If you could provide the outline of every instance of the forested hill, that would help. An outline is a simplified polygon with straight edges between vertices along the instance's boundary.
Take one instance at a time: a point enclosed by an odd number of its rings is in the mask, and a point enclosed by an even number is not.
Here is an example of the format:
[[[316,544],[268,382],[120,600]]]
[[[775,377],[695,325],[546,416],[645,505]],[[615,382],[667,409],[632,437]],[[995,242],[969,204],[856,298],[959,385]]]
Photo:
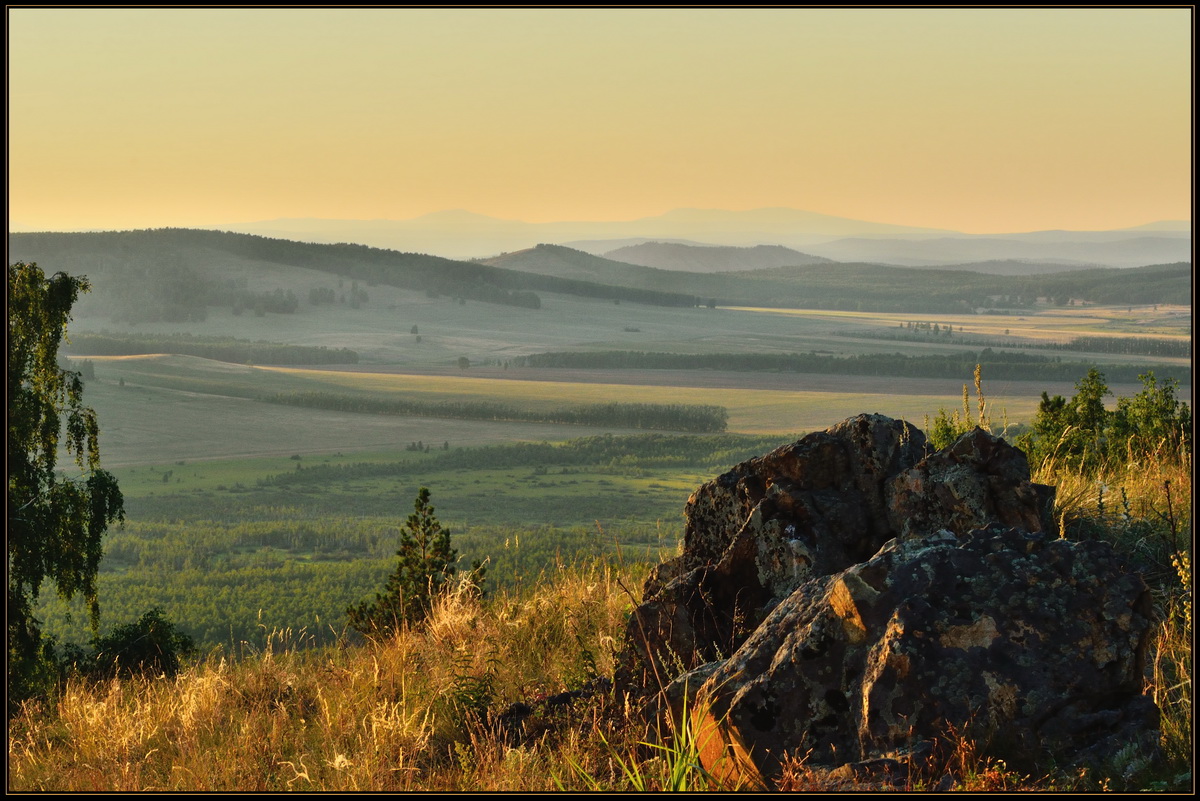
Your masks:
[[[1041,297],[1064,306],[1073,301],[1101,304],[1191,304],[1192,265],[1188,262],[1132,268],[1095,268],[1043,275],[994,275],[965,270],[895,267],[864,263],[786,267],[737,274],[746,295],[768,296],[787,285],[802,291],[800,307],[873,311],[898,311],[906,309],[951,310],[957,307],[962,311],[992,307],[1022,307]],[[781,306],[789,304],[777,301],[766,305]],[[780,300],[788,295],[772,295]]]
[[[1190,304],[1191,292],[1191,264],[1184,263],[1136,268],[1095,268],[1042,275],[991,274],[973,269],[913,268],[864,263],[831,263],[788,266],[731,273],[703,273],[658,269],[622,263],[562,246],[544,244],[481,262],[514,270],[618,284],[654,291],[676,291],[721,305],[739,305],[868,311],[968,312],[991,307],[1020,308],[1044,297],[1059,302]]]
[[[637,265],[669,270],[704,273],[740,271],[817,264],[833,264],[834,260],[801,252],[779,245],[761,245],[745,247],[694,245],[666,242],[646,242],[640,244],[618,248],[604,254],[605,258]]]
[[[292,267],[319,271],[366,286],[382,284],[439,295],[536,309],[541,306],[540,292],[669,306],[740,305],[839,310],[967,313],[994,308],[1020,310],[1042,298],[1061,305],[1084,302],[1107,304],[1191,304],[1191,266],[1188,262],[1126,269],[1106,268],[1021,276],[865,264],[835,263],[709,274],[656,269],[618,262],[561,246],[545,245],[484,261],[462,261],[351,244],[317,244],[200,229],[160,229],[135,231],[86,233],[10,233],[9,260],[38,261],[51,270],[87,275],[95,287],[79,311],[103,305],[115,319],[202,320],[208,307],[223,306],[272,313],[294,312],[302,300],[333,303],[332,290],[305,298],[284,287],[288,280],[273,280],[271,293],[248,290],[245,276]],[[352,304],[367,299],[366,288],[352,285],[341,291]]]
[[[480,260],[480,263],[506,269],[565,279],[591,281],[661,291],[669,291],[689,282],[695,275],[618,261],[561,245],[539,244],[535,247]],[[718,282],[715,286],[729,288],[725,282]]]
[[[672,306],[695,305],[696,298],[672,291],[657,292],[515,271],[477,262],[459,261],[429,255],[394,251],[353,244],[318,244],[211,230],[170,228],[132,231],[72,233],[15,233],[9,235],[9,259],[43,262],[52,270],[89,275],[98,294],[131,309],[162,308],[166,319],[192,319],[207,306],[268,304],[267,311],[293,311],[297,298],[253,298],[226,277],[231,265],[244,270],[259,265],[281,265],[311,269],[370,284],[383,284],[454,297],[534,308],[541,306],[538,291]]]

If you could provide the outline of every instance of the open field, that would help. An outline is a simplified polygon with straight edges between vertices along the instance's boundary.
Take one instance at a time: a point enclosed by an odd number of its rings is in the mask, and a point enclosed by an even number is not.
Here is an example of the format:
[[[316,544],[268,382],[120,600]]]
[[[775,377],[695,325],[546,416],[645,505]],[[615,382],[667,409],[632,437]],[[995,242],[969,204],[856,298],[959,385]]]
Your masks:
[[[628,438],[599,437],[561,445],[514,445],[416,452],[395,447],[366,452],[189,461],[113,468],[126,496],[128,522],[108,535],[100,577],[103,627],[134,618],[156,605],[206,645],[258,643],[271,628],[306,627],[322,642],[338,636],[345,608],[371,593],[392,569],[400,529],[420,486],[430,487],[439,518],[453,533],[453,543],[464,559],[488,559],[490,587],[509,587],[532,581],[556,564],[590,559],[651,564],[674,550],[681,534],[683,504],[695,487],[737,462],[787,441],[724,435],[703,437],[644,434]],[[87,641],[86,614],[79,602],[68,606],[47,593],[42,596],[41,615],[48,631],[67,641]]]
[[[893,328],[907,322],[919,320],[954,326],[956,331],[961,327],[964,333],[988,335],[1011,335],[1015,341],[1024,338],[1040,341],[1061,341],[1074,336],[1141,336],[1190,338],[1191,320],[1191,307],[1162,305],[1121,307],[1102,306],[1057,307],[1033,312],[1016,311],[1008,314],[923,314],[883,313],[749,307],[730,307],[732,310],[853,324],[883,328]]]
[[[101,419],[104,462],[109,467],[217,458],[272,456],[367,450],[390,450],[418,441],[439,445],[449,441],[455,446],[495,444],[512,441],[557,439],[602,432],[588,427],[571,427],[566,435],[560,425],[526,423],[506,423],[346,413],[264,403],[219,391],[222,387],[209,385],[209,392],[139,382],[144,378],[131,370],[115,376],[107,372],[107,366],[98,357],[96,361],[97,381],[87,382],[86,397]],[[225,385],[227,391],[252,391],[253,383]],[[124,375],[130,376],[124,387],[117,384]],[[261,392],[280,391],[264,385]],[[212,381],[203,375],[195,381]]]
[[[887,336],[906,321],[934,322],[1014,343],[1048,341],[1079,335],[1140,333],[1190,338],[1190,307],[1054,308],[1019,316],[874,314],[854,312],[667,308],[548,295],[537,311],[472,301],[465,304],[383,285],[369,287],[371,301],[360,308],[302,304],[296,314],[234,315],[229,308],[211,308],[205,321],[139,324],[128,333],[217,335],[358,350],[361,364],[344,370],[301,370],[233,365],[186,357],[95,358],[97,379],[89,383],[88,398],[100,414],[106,463],[118,465],[262,454],[282,455],[382,448],[416,441],[461,444],[569,438],[607,430],[575,426],[352,414],[258,403],[248,399],[280,392],[325,391],[437,401],[501,401],[532,410],[571,404],[618,402],[707,404],[727,408],[731,432],[794,433],[823,428],[854,413],[875,411],[919,422],[943,408],[958,408],[967,374],[952,380],[697,371],[500,369],[512,357],[551,350],[649,350],[683,353],[784,353],[813,351],[835,355],[900,352],[917,355],[963,351],[962,345],[870,339],[871,333]],[[1070,396],[1072,382],[997,382],[985,373],[984,382],[997,424],[1029,422],[1042,391]],[[223,266],[256,292],[291,286],[303,297],[307,287],[331,286],[338,280],[325,272],[260,264]],[[1070,361],[1091,358],[1100,365],[1129,361],[1118,356],[1049,350],[1037,353]],[[100,331],[112,324],[83,314],[71,330]],[[1164,367],[1191,365],[1189,360],[1138,356],[1139,363]],[[1139,387],[1113,384],[1116,394],[1133,394]],[[466,373],[452,366],[462,356],[471,362]],[[1190,399],[1190,386],[1183,386],[1180,397]],[[126,387],[111,386],[123,377]]]
[[[179,460],[384,450],[417,442],[458,446],[562,439],[600,433],[630,433],[629,429],[358,414],[262,403],[252,397],[287,391],[323,391],[438,401],[498,401],[529,408],[612,402],[712,404],[728,408],[730,432],[790,435],[824,428],[856,413],[877,412],[922,423],[926,415],[960,407],[963,381],[765,373],[726,373],[714,371],[644,371],[472,368],[465,374],[453,367],[399,372],[403,368],[303,369],[230,365],[194,357],[152,356],[147,357],[94,357],[97,380],[87,382],[86,395],[101,419],[105,463],[111,466],[170,463]],[[996,425],[1030,422],[1042,391],[1070,396],[1073,385],[1036,382],[989,382],[984,375],[984,387]],[[1116,394],[1135,394],[1137,386],[1113,385]]]

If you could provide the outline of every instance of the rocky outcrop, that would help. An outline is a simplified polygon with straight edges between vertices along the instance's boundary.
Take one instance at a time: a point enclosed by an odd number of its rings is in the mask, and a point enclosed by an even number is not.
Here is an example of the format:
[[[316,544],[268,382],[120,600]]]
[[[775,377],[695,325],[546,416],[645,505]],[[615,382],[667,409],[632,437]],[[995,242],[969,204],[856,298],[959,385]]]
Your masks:
[[[687,502],[684,553],[652,573],[628,627],[617,682],[628,693],[645,698],[650,715],[668,714],[676,726],[688,717],[699,734],[708,768],[767,783],[789,753],[828,766],[861,764],[945,737],[966,736],[1015,765],[1035,754],[1082,762],[1134,741],[1151,747],[1157,711],[1140,693],[1150,610],[1147,587],[1102,543],[1072,543],[1056,538],[1050,515],[1053,489],[1032,483],[1023,453],[979,428],[940,452],[928,454],[923,434],[905,423],[878,415],[861,415],[740,465],[698,489]]]
[[[683,555],[658,567],[644,584],[644,602],[631,619],[621,679],[629,686],[660,688],[681,672],[731,654],[776,604],[809,578],[832,574],[869,558],[889,539],[912,532],[905,519],[917,516],[933,530],[944,528],[961,533],[993,523],[1027,522],[1031,531],[1049,531],[1052,489],[1030,483],[1027,462],[1019,450],[978,429],[946,451],[928,456],[924,434],[909,424],[880,415],[860,415],[742,464],[697,489],[687,501]]]

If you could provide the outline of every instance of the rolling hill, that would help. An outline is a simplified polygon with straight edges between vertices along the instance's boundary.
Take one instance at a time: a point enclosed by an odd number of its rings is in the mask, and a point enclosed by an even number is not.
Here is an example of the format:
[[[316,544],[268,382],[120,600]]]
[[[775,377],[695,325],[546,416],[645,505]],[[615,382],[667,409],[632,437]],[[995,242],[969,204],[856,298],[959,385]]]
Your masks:
[[[1096,268],[1043,275],[998,275],[963,269],[908,268],[869,263],[838,263],[758,269],[735,273],[705,273],[664,270],[624,263],[556,245],[544,245],[490,259],[469,262],[348,244],[313,244],[195,228],[93,233],[16,233],[9,236],[10,259],[40,261],[49,269],[89,275],[95,290],[78,306],[80,316],[107,316],[123,322],[202,320],[210,307],[224,307],[256,315],[295,313],[302,305],[365,304],[374,286],[389,286],[440,297],[538,310],[543,294],[678,307],[705,305],[941,313],[968,313],[995,305],[1026,306],[1038,298],[1102,303],[1191,304],[1191,264],[1183,262],[1130,269]]]
[[[619,248],[603,254],[605,258],[659,269],[701,273],[730,272],[779,267],[834,263],[832,259],[812,255],[777,245],[758,245],[753,247],[705,246],[658,242],[648,242]]]
[[[1124,268],[1153,264],[1190,260],[1192,251],[1191,235],[1175,232],[1158,232],[1154,235],[1138,235],[1114,232],[1074,232],[1063,231],[1000,236],[948,237],[934,239],[846,238],[810,246],[810,252],[840,261],[864,261],[908,266],[945,265],[1000,260],[1015,260],[1068,263],[1078,269],[1093,265]]]

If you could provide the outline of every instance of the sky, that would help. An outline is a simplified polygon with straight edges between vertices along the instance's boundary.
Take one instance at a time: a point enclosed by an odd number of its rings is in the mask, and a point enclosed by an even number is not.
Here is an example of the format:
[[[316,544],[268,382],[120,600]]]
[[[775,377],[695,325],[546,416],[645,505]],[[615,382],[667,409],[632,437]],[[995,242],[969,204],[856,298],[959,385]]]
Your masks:
[[[399,220],[452,208],[528,222],[637,219],[679,208],[744,209],[786,207],[869,221],[987,233],[1052,229],[1097,230],[1192,218],[1192,9],[1122,9],[65,9],[9,8],[8,15],[8,192],[10,229],[63,230],[215,225],[290,217]]]

